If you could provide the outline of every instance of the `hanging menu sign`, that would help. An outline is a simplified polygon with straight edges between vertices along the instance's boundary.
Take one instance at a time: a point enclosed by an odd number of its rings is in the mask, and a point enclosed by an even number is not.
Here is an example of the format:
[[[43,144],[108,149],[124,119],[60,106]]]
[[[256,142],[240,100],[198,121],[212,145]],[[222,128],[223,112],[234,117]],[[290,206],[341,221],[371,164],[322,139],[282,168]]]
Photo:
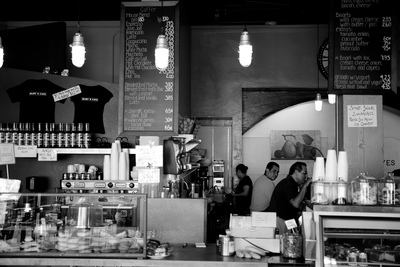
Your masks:
[[[391,74],[392,46],[393,42],[392,37],[392,29],[393,25],[392,16],[392,5],[390,0],[333,0],[333,9],[331,23],[333,22],[333,30],[331,25],[331,39],[333,36],[333,69],[333,74],[329,77],[333,79],[333,89],[347,92],[350,94],[366,94],[365,90],[369,90],[374,93],[380,94],[384,90],[390,90],[392,87],[391,83],[392,79]]]
[[[177,1],[158,1],[156,2],[122,2],[121,13],[121,50],[119,116],[119,133],[135,132],[139,135],[170,135],[177,132],[178,108],[178,96],[177,79],[175,63],[175,51],[177,34]],[[155,65],[155,51],[157,39],[160,34],[165,34],[169,51],[169,62],[166,70],[158,70]]]

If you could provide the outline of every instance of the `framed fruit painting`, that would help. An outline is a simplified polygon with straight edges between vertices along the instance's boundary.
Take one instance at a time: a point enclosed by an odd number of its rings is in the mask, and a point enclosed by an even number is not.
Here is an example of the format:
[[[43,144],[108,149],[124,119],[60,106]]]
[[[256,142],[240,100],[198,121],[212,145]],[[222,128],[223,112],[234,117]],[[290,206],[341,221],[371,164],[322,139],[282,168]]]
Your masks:
[[[271,133],[271,160],[315,160],[316,157],[322,155],[320,148],[321,143],[320,139],[320,135],[321,135],[319,130],[272,130]]]

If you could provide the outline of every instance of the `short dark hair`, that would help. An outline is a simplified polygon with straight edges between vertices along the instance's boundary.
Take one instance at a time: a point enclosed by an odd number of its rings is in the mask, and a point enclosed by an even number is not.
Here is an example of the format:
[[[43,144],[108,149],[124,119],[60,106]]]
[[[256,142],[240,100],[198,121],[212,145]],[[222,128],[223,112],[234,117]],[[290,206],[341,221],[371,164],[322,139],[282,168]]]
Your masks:
[[[248,167],[243,164],[239,164],[238,166],[237,164],[236,171],[240,170],[243,174],[247,174]]]
[[[268,163],[266,167],[266,169],[267,169],[271,170],[275,165],[278,169],[280,167],[278,163],[272,161]]]
[[[264,173],[265,176],[266,174],[266,170],[269,169],[267,170],[272,170],[275,165],[277,168],[280,168],[279,164],[275,162],[272,161],[268,163],[266,167],[266,169]]]
[[[296,162],[291,166],[289,171],[289,175],[293,175],[296,169],[299,172],[303,171],[302,170],[303,165],[304,166],[307,167],[307,164],[303,162],[298,162],[300,161]]]
[[[393,170],[393,172],[392,172],[394,176],[400,176],[400,169],[395,169],[397,170]]]

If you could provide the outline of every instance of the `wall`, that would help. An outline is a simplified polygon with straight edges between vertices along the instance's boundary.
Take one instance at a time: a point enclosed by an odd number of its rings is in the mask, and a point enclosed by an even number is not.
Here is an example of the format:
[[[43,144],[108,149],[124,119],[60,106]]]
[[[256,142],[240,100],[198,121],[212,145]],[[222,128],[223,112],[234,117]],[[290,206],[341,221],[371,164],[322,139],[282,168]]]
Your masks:
[[[253,46],[253,60],[251,65],[247,68],[242,67],[238,61],[238,43],[243,27],[239,26],[192,27],[192,69],[191,73],[192,109],[192,116],[199,117],[213,116],[218,117],[233,117],[233,144],[232,167],[243,162],[242,151],[242,88],[305,88],[310,89],[327,88],[327,82],[319,73],[316,60],[319,46],[328,35],[327,25],[304,25],[302,26],[247,26]]]

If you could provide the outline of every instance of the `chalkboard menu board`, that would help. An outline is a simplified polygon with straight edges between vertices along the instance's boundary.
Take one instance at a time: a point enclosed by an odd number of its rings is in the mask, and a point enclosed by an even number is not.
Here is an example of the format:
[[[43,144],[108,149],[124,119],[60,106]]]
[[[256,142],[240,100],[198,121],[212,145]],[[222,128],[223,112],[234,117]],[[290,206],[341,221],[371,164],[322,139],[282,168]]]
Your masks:
[[[330,60],[333,64],[329,68],[329,91],[334,93],[357,94],[381,94],[386,90],[391,90],[393,85],[392,68],[391,66],[394,59],[392,34],[394,23],[392,14],[394,7],[391,0],[331,0],[330,47],[332,50]]]
[[[173,135],[177,133],[178,125],[178,102],[177,55],[178,15],[177,1],[159,1],[155,2],[121,2],[121,42],[120,75],[119,114],[119,120],[118,124],[119,134],[135,133],[135,135]],[[169,64],[166,70],[160,71],[155,66],[155,50],[157,38],[161,33],[165,34],[169,49]]]

